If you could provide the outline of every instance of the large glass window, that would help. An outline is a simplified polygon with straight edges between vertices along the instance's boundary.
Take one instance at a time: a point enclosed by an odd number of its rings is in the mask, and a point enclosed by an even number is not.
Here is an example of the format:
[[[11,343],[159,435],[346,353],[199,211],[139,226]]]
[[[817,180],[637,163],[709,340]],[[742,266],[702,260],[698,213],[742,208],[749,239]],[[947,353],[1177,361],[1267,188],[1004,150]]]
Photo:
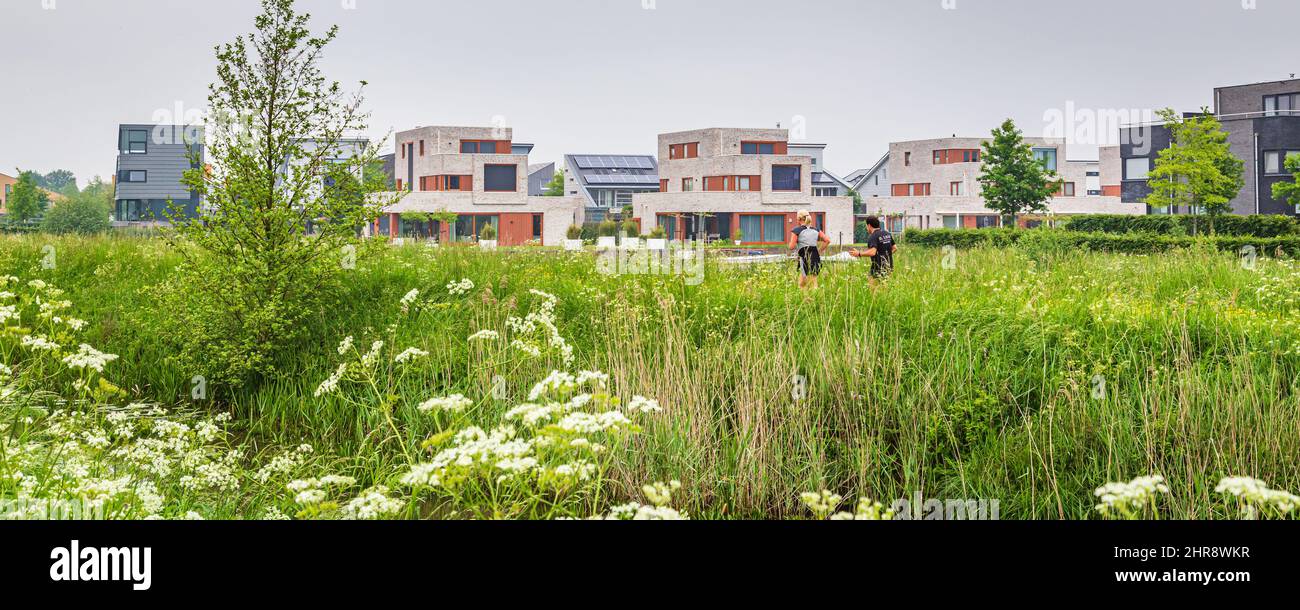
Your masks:
[[[120,148],[120,152],[124,154],[146,154],[148,147],[148,130],[138,129],[122,130]]]
[[[664,228],[667,240],[676,240],[677,219],[676,217],[665,215],[660,215],[658,218],[658,226]]]
[[[1145,157],[1138,157],[1136,158],[1130,158],[1125,160],[1124,179],[1129,180],[1147,180],[1151,167],[1151,162],[1149,158]]]
[[[772,190],[777,191],[801,191],[801,184],[802,170],[801,166],[781,165],[774,165],[772,171]]]
[[[119,175],[119,182],[128,183],[143,183],[147,182],[147,170],[122,170]]]
[[[775,153],[775,145],[772,143],[748,142],[742,142],[742,154],[749,155],[771,155]]]
[[[1046,169],[1053,171],[1057,171],[1057,149],[1034,149],[1034,155],[1037,160],[1044,165]]]
[[[465,242],[471,242],[482,233],[483,228],[490,225],[499,232],[499,217],[494,215],[462,215],[457,217],[451,237],[452,241]]]
[[[960,228],[960,221],[958,216],[954,215],[943,215],[943,224],[945,229],[955,230]]]
[[[1300,151],[1265,151],[1264,156],[1264,174],[1286,174],[1285,160],[1290,156],[1295,155],[1300,155]]]
[[[760,244],[770,244],[783,243],[785,235],[785,215],[740,215],[740,226],[743,243]]]
[[[1293,114],[1300,109],[1300,94],[1285,94],[1281,95],[1266,96],[1264,99],[1265,112],[1267,116],[1284,116]]]
[[[518,174],[517,165],[486,165],[485,169],[484,190],[488,192],[513,192],[517,190],[517,178]]]

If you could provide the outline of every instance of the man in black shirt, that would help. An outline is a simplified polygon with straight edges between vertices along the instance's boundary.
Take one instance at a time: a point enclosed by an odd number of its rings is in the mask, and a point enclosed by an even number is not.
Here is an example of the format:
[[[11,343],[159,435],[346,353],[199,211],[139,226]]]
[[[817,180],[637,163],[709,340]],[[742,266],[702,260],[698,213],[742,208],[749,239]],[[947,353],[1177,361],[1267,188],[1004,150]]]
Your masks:
[[[894,268],[894,255],[898,249],[893,237],[888,231],[883,230],[881,220],[876,217],[869,217],[865,221],[871,233],[867,243],[868,247],[865,251],[854,250],[850,251],[850,255],[859,258],[871,258],[872,262],[871,275],[873,280],[888,280]]]

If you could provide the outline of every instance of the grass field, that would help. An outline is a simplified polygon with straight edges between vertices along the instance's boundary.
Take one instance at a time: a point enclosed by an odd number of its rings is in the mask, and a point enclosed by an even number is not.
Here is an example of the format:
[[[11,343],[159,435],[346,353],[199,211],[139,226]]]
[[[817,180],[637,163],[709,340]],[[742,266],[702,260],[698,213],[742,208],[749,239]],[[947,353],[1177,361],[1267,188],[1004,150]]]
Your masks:
[[[361,259],[339,301],[311,323],[314,340],[298,347],[273,380],[238,392],[211,385],[194,401],[195,378],[171,359],[177,339],[162,332],[152,288],[169,277],[179,260],[164,242],[147,238],[0,238],[0,274],[9,275],[18,310],[0,344],[10,373],[3,416],[0,496],[33,502],[93,499],[113,517],[234,518],[300,517],[549,518],[664,511],[696,518],[812,518],[800,495],[823,490],[890,503],[899,498],[999,500],[1002,519],[1080,519],[1097,517],[1095,489],[1109,482],[1161,474],[1169,489],[1139,516],[1190,519],[1236,518],[1240,507],[1215,489],[1223,477],[1255,477],[1282,489],[1300,489],[1300,263],[1262,258],[1250,269],[1232,256],[1200,248],[1153,256],[1106,255],[1031,246],[963,251],[948,260],[941,251],[904,248],[894,280],[874,291],[861,264],[831,265],[813,294],[794,290],[794,265],[736,269],[710,262],[699,287],[670,276],[598,274],[593,255],[536,250],[382,249]],[[60,350],[40,350],[20,341],[51,321],[39,304],[63,299],[85,328],[46,331]],[[118,359],[106,361],[102,375],[57,364],[83,342]],[[553,371],[600,371],[608,377],[555,378],[538,388]],[[39,279],[65,292],[50,296],[27,282]],[[680,481],[647,491],[643,484]]]

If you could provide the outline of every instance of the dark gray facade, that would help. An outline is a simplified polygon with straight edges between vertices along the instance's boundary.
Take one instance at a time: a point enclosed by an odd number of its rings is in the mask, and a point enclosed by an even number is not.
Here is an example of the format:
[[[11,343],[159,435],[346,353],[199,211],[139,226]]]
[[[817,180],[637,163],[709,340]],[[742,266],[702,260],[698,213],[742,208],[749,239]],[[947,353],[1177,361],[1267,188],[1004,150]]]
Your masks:
[[[166,222],[171,205],[181,208],[187,217],[196,217],[201,202],[200,197],[181,182],[186,171],[203,167],[204,160],[203,133],[202,128],[190,126],[126,124],[119,126],[114,219],[120,224],[138,222]]]
[[[1244,162],[1244,185],[1237,198],[1232,201],[1232,213],[1241,215],[1268,214],[1298,215],[1298,207],[1275,199],[1272,194],[1273,184],[1294,179],[1277,162],[1289,153],[1300,153],[1300,79],[1217,88],[1214,92],[1214,110],[1228,135],[1229,144],[1233,153]],[[1125,174],[1122,189],[1123,202],[1141,202],[1151,193],[1146,181],[1129,177],[1130,160],[1147,156],[1153,161],[1160,151],[1171,145],[1168,128],[1156,125],[1129,128],[1122,136],[1121,156]],[[1173,213],[1188,213],[1187,209],[1177,209]]]

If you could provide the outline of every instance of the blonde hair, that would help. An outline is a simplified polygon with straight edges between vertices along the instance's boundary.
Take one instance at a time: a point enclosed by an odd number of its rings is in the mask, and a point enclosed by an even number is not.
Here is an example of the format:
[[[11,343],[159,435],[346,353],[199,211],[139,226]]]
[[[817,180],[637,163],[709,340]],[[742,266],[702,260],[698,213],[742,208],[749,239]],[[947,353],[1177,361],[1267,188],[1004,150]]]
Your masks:
[[[798,212],[797,218],[800,225],[809,225],[813,223],[813,216],[810,211],[805,210]]]

